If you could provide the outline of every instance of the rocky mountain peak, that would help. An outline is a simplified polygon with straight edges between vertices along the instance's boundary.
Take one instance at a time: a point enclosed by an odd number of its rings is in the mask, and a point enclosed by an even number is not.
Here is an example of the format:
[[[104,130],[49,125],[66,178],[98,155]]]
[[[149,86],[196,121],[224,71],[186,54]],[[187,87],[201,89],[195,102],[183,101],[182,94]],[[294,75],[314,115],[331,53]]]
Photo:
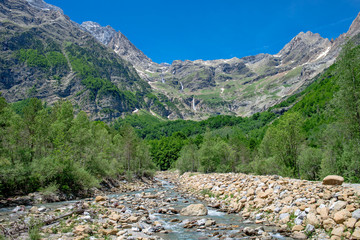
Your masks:
[[[95,22],[90,21],[86,21],[81,24],[81,27],[85,30],[89,32],[99,41],[105,45],[107,45],[115,35],[116,33],[115,29],[114,29],[110,26],[103,27],[99,24]]]
[[[347,33],[346,32],[347,37],[352,37],[360,33],[360,11],[359,13],[352,23]]]
[[[283,64],[302,64],[310,62],[318,59],[323,56],[325,52],[329,51],[331,46],[331,42],[327,39],[323,38],[317,33],[313,33],[309,31],[305,33],[301,32],[297,35],[287,44],[284,47],[276,56],[279,56],[281,59]]]
[[[47,11],[52,10],[58,11],[62,13],[63,13],[62,9],[53,5],[47,3],[42,0],[26,0],[31,6],[36,8],[39,9]]]

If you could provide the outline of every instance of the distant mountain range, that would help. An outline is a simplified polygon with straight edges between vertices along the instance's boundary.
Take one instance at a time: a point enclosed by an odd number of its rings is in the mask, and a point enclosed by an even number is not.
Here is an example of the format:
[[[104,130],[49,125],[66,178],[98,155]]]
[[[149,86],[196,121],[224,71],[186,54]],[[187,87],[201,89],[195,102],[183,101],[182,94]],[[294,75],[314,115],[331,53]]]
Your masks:
[[[311,32],[299,33],[277,55],[261,54],[241,58],[223,59],[208,61],[199,60],[193,61],[175,61],[171,64],[159,64],[154,62],[135,46],[120,32],[109,26],[103,27],[97,23],[88,21],[80,25],[70,20],[60,8],[48,4],[40,0],[2,0],[0,4],[1,45],[0,58],[0,90],[8,101],[12,102],[21,100],[31,96],[42,98],[51,104],[58,99],[66,98],[72,101],[76,109],[86,111],[92,119],[110,120],[128,113],[143,109],[164,118],[203,119],[215,114],[226,114],[247,116],[267,109],[306,87],[315,76],[334,63],[341,50],[341,46],[349,39],[359,39],[360,27],[359,14],[346,33],[331,41]]]

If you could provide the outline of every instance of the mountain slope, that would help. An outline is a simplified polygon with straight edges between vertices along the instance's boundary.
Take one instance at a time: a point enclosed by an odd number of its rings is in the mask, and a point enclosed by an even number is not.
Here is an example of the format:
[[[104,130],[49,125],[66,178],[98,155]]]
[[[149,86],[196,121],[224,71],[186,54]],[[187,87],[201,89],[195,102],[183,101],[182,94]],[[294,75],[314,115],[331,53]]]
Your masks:
[[[45,3],[41,0],[3,0],[0,5],[0,29],[1,35],[0,42],[1,46],[0,55],[0,90],[7,101],[14,102],[30,97],[37,97],[45,100],[51,104],[63,98],[70,99],[78,110],[85,110],[94,119],[109,120],[141,108],[150,109],[162,116],[167,116],[171,113],[168,106],[161,103],[153,104],[154,98],[151,94],[151,89],[147,82],[141,79],[131,64],[123,59],[113,51],[104,46],[88,33],[82,30],[79,25],[73,22],[58,8]]]

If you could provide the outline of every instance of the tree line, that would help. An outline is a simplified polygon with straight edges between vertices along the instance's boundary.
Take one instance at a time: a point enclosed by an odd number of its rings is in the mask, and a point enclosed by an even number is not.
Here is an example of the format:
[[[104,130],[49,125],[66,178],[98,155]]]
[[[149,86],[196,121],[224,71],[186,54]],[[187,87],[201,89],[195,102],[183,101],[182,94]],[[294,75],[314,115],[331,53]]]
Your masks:
[[[139,175],[151,174],[154,169],[149,150],[148,145],[138,137],[131,126],[127,125],[117,130],[100,121],[90,121],[85,112],[80,112],[75,116],[72,104],[68,101],[60,101],[50,108],[39,99],[33,98],[13,104],[8,104],[2,96],[0,102],[0,195],[5,196],[27,193],[40,190],[52,189],[52,191],[59,190],[65,193],[78,194],[98,185],[103,178],[114,178],[127,173]]]

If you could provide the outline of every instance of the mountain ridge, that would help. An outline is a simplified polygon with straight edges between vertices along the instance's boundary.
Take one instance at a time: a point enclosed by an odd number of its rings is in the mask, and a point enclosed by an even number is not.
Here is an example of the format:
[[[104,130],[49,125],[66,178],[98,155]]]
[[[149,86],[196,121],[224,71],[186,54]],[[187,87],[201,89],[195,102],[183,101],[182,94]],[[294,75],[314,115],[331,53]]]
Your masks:
[[[78,110],[84,110],[95,119],[105,119],[109,120],[140,109],[144,109],[162,117],[170,119],[180,118],[198,120],[221,114],[247,116],[266,110],[307,86],[315,76],[334,63],[340,52],[342,44],[360,33],[360,13],[353,22],[348,31],[333,41],[323,38],[319,34],[310,32],[300,32],[275,55],[261,53],[253,56],[228,59],[184,61],[176,60],[171,64],[159,64],[154,62],[133,44],[125,35],[109,26],[103,27],[97,23],[89,21],[79,24],[72,21],[59,8],[46,3],[42,0],[4,0],[0,10],[0,20],[5,29],[2,54],[0,90],[8,101],[18,101],[30,95],[41,98],[51,103],[63,98],[70,99],[76,105]],[[62,68],[53,66],[49,58],[48,43],[53,41],[57,44],[53,51],[57,52],[57,56],[62,59]],[[23,47],[16,36],[20,32],[31,36],[27,46]],[[34,55],[43,61],[44,66],[31,66]],[[8,48],[15,39],[19,45],[12,49]],[[38,41],[40,37],[41,46],[35,46],[30,40]],[[25,48],[26,51],[21,53],[20,48]]]

